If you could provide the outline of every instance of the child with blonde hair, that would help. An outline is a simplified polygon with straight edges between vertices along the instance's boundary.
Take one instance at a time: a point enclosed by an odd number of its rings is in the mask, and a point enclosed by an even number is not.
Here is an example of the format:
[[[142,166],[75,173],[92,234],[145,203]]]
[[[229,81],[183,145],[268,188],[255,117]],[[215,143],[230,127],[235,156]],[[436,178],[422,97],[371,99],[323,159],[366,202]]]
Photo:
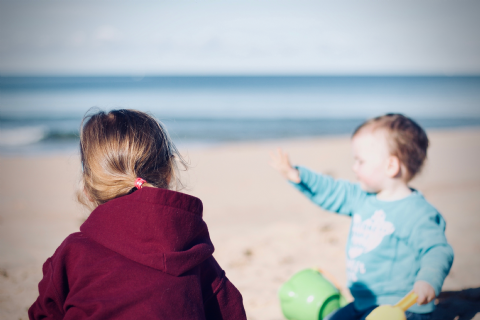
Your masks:
[[[43,266],[43,278],[39,284],[39,296],[28,312],[30,319],[246,319],[241,294],[226,277],[224,272],[212,256],[214,250],[207,227],[202,218],[202,202],[195,197],[171,190],[178,181],[176,173],[177,160],[185,164],[162,125],[149,115],[135,110],[114,110],[107,113],[97,112],[85,118],[80,133],[80,151],[83,170],[82,177],[83,186],[78,194],[81,202],[94,209],[80,228],[80,232],[69,235]]]
[[[277,154],[272,154],[271,165],[293,184],[297,189],[319,206],[329,211],[353,217],[346,249],[348,286],[355,301],[331,315],[331,320],[364,319],[373,309],[382,304],[394,305],[412,289],[418,296],[417,303],[406,312],[407,319],[430,319],[435,306],[433,300],[440,292],[445,278],[449,272],[453,261],[453,251],[445,236],[445,221],[439,212],[416,190],[409,187],[409,182],[418,174],[426,158],[429,141],[425,132],[416,122],[400,114],[388,114],[367,121],[357,128],[352,137],[352,146],[354,158],[353,169],[360,183],[356,184],[341,180],[336,180],[326,175],[320,174],[303,167],[293,167],[290,163],[288,155],[279,149]]]

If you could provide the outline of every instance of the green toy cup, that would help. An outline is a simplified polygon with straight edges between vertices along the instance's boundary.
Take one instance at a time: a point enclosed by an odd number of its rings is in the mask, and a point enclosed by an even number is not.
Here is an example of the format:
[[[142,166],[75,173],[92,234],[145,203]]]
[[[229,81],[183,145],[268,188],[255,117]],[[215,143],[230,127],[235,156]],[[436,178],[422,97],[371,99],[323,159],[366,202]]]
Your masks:
[[[279,291],[280,302],[283,314],[289,320],[321,320],[334,311],[347,304],[346,300],[337,288],[318,271],[314,269],[305,269],[293,275],[287,282],[283,284]]]

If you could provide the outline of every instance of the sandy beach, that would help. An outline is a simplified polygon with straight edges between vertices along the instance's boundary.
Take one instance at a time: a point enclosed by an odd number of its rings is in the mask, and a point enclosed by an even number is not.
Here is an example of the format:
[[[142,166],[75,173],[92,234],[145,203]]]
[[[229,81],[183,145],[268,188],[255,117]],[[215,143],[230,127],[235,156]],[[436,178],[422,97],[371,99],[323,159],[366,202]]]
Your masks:
[[[291,155],[291,161],[334,176],[354,181],[349,136],[232,144],[181,151],[191,164],[190,169],[182,175],[186,188],[182,191],[200,198],[204,204],[204,215],[216,250],[214,255],[243,296],[248,318],[254,320],[283,320],[277,296],[278,288],[294,273],[304,268],[320,267],[335,276],[347,297],[344,253],[350,220],[321,210],[300,194],[268,166],[269,152],[280,146]],[[37,297],[42,265],[69,233],[76,232],[88,213],[75,201],[75,192],[80,172],[78,154],[50,156],[0,157],[0,319],[27,319],[27,309]],[[480,128],[429,131],[431,146],[424,171],[412,184],[442,213],[447,222],[446,234],[455,251],[455,259],[452,270],[445,282],[435,319],[480,319],[480,290]]]

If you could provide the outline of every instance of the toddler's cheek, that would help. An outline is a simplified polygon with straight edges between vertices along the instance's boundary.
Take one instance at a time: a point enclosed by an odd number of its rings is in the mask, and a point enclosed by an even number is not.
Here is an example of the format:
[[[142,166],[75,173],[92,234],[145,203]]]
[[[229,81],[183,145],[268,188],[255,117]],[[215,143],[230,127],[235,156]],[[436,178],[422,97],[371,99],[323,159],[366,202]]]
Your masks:
[[[359,179],[360,183],[363,188],[367,188],[367,189],[371,186],[371,182],[369,178],[364,176],[360,176]]]

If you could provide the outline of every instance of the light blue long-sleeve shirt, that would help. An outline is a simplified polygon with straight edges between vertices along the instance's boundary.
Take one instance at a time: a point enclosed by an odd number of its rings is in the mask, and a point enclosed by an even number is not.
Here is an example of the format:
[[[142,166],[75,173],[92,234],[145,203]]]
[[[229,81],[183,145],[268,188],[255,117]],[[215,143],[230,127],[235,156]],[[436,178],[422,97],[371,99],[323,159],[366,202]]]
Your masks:
[[[375,194],[363,191],[359,185],[313,172],[303,167],[298,167],[301,182],[293,185],[316,204],[326,210],[353,217],[346,249],[348,286],[354,298],[355,307],[360,310],[375,305],[387,304],[394,305],[413,288],[414,283],[419,280],[427,281],[439,295],[445,278],[449,272],[453,261],[454,253],[445,236],[445,221],[441,215],[416,189],[408,197],[394,201],[382,201],[377,199]],[[419,313],[430,313],[435,307],[433,301],[425,306],[414,305],[408,311]]]

